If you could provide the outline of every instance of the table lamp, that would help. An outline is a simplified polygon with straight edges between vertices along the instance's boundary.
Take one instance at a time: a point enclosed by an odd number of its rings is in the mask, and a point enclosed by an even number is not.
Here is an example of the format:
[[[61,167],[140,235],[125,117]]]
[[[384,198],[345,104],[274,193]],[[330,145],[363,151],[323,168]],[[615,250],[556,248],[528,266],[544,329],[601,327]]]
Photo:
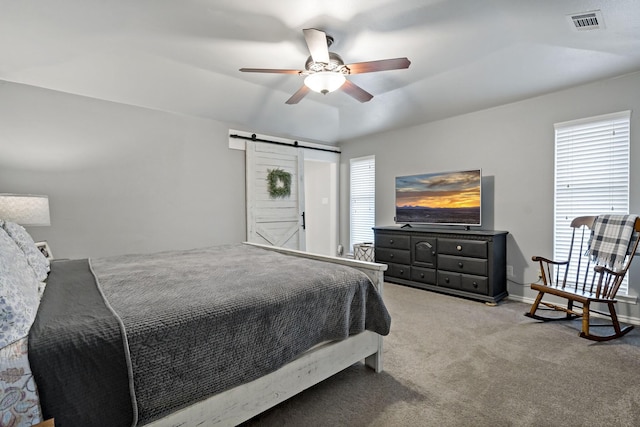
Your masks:
[[[36,195],[25,195],[4,193],[0,193],[0,219],[16,223],[25,226],[50,226],[50,218],[48,196]]]

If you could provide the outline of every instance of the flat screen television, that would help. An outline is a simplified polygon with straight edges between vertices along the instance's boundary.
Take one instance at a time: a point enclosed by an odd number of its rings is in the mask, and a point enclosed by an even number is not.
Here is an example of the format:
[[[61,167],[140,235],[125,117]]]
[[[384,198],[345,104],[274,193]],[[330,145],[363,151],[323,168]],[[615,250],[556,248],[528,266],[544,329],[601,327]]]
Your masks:
[[[395,185],[396,203],[396,211],[395,222],[407,224],[426,224],[476,226],[481,226],[481,191],[482,175],[480,169],[447,172],[431,173],[396,177]]]

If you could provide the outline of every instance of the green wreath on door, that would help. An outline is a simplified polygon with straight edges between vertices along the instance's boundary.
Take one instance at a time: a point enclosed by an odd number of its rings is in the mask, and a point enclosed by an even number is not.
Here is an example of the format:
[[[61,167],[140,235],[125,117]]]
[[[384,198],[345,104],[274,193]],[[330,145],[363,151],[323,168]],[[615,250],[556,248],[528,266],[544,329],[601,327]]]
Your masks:
[[[291,175],[290,173],[279,168],[275,169],[268,170],[267,183],[268,181],[268,191],[271,198],[282,198],[289,197],[291,193]]]

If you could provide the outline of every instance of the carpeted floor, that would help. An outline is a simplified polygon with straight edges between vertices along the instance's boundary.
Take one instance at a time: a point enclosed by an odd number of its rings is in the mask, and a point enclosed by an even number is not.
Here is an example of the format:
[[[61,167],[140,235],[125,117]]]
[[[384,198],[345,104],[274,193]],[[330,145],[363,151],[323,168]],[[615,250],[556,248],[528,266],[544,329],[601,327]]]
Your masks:
[[[354,365],[331,378],[247,422],[243,426],[559,426],[640,426],[640,326],[623,338],[603,343],[595,343],[578,337],[579,322],[541,323],[523,316],[529,305],[507,300],[494,307],[478,302],[392,284],[385,284],[385,299],[392,317],[391,333],[385,340],[383,373],[377,374],[360,364]]]

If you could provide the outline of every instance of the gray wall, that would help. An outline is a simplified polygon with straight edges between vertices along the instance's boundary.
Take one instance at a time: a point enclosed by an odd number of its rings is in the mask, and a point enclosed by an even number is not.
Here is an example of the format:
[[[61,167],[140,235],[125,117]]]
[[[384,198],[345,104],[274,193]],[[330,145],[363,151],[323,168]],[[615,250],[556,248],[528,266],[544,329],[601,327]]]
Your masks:
[[[12,83],[0,82],[0,192],[47,194],[50,198],[52,226],[29,229],[37,240],[48,240],[56,257],[80,257],[186,248],[243,241],[245,237],[244,151],[228,149],[228,124],[90,99]],[[531,255],[552,253],[553,173],[553,123],[628,109],[635,110],[632,114],[631,212],[640,212],[640,186],[636,185],[640,160],[640,73],[603,81],[488,110],[342,143],[340,241],[348,248],[348,166],[350,158],[376,154],[377,225],[393,224],[394,179],[397,175],[478,167],[485,173],[483,227],[509,231],[508,264],[514,266],[515,278],[508,284],[511,296],[532,298],[525,284],[536,278],[537,268],[529,261]],[[631,293],[636,296],[640,290],[639,262],[631,273]],[[621,303],[620,313],[640,319],[639,306]]]
[[[392,225],[394,214],[394,182],[395,176],[480,167],[483,171],[483,228],[509,231],[507,264],[514,267],[514,279],[508,283],[508,291],[512,296],[526,299],[534,296],[525,284],[537,280],[537,267],[530,260],[532,255],[552,255],[554,156],[554,123],[625,110],[633,110],[631,121],[631,212],[640,213],[640,171],[640,72],[631,75],[574,88],[523,101],[444,120],[345,142],[341,146],[341,241],[344,246],[349,243],[348,200],[348,171],[349,159],[372,154],[376,155],[376,225]],[[639,261],[631,273],[630,294],[637,295],[640,291]],[[621,304],[620,313],[640,319],[640,310],[637,305]]]
[[[71,258],[198,247],[245,240],[244,152],[228,149],[228,124],[96,100],[18,84],[1,82],[0,90],[0,192],[44,194],[49,195],[52,225],[48,227],[33,227],[29,229],[35,240],[47,240],[55,256]]]

